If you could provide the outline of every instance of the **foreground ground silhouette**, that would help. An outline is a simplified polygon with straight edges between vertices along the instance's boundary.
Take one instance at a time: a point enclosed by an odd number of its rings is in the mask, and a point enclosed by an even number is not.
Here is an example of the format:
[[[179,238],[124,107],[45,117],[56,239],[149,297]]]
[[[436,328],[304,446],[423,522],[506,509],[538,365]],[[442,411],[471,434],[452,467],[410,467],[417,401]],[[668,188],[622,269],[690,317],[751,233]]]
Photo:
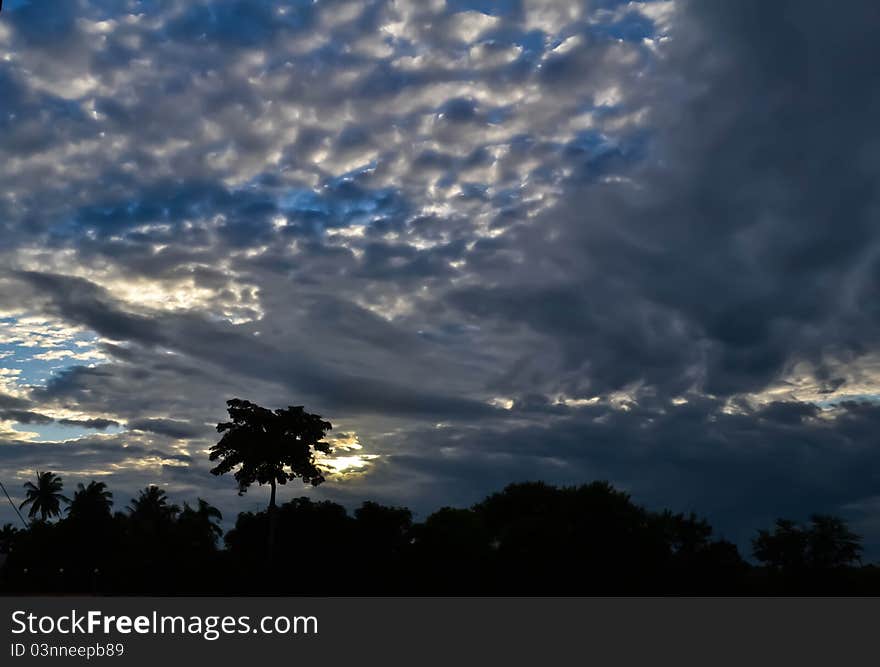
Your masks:
[[[442,508],[417,524],[408,509],[365,502],[351,515],[337,503],[297,498],[275,508],[275,537],[271,554],[266,553],[269,511],[239,514],[234,527],[223,535],[219,512],[204,500],[178,508],[159,487],[147,487],[121,512],[112,513],[113,496],[102,482],[80,485],[64,512],[51,494],[61,495],[60,478],[43,474],[24,504],[38,505],[27,530],[6,525],[0,533],[0,590],[6,594],[331,594],[774,594],[829,593],[874,594],[880,592],[880,573],[876,567],[859,565],[860,541],[840,519],[816,515],[808,526],[781,521],[771,530],[759,531],[754,541],[754,555],[762,565],[747,564],[733,544],[713,538],[710,524],[694,516],[649,511],[633,503],[629,496],[602,482],[560,489],[540,482],[515,484],[467,509]]]

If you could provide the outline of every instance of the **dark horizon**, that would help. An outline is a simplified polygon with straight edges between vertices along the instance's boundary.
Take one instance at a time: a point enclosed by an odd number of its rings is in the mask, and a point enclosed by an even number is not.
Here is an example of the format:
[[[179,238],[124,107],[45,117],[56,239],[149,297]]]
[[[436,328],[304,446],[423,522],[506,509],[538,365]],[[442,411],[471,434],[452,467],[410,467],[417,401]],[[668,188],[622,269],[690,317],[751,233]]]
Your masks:
[[[880,566],[863,561],[861,539],[838,517],[814,514],[803,524],[782,519],[756,533],[751,543],[751,563],[733,544],[715,535],[711,524],[695,514],[648,511],[606,482],[559,488],[539,482],[512,484],[467,509],[439,508],[423,521],[416,521],[409,509],[365,501],[351,513],[334,502],[295,498],[276,506],[273,495],[266,510],[240,513],[231,529],[223,531],[221,513],[203,498],[177,506],[157,485],[145,488],[122,509],[114,511],[113,493],[103,482],[80,483],[72,497],[64,496],[63,479],[47,470],[27,485],[28,524],[22,529],[7,524],[0,529],[0,595],[336,595],[751,595],[876,595],[880,588]]]

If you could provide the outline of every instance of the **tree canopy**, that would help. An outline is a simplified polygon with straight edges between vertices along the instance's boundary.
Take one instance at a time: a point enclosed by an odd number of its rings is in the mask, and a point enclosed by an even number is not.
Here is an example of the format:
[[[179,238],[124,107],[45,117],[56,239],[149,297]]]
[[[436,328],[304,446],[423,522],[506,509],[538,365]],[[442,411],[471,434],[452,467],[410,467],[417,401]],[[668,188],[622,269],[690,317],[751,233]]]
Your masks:
[[[330,453],[330,445],[322,439],[333,426],[318,415],[307,413],[302,406],[291,406],[285,409],[270,410],[245,400],[231,399],[227,403],[230,420],[217,424],[217,431],[224,435],[210,450],[210,461],[220,461],[210,472],[217,476],[233,471],[241,495],[254,483],[272,485],[274,491],[275,484],[284,484],[297,478],[315,486],[326,480],[315,459],[315,452]]]

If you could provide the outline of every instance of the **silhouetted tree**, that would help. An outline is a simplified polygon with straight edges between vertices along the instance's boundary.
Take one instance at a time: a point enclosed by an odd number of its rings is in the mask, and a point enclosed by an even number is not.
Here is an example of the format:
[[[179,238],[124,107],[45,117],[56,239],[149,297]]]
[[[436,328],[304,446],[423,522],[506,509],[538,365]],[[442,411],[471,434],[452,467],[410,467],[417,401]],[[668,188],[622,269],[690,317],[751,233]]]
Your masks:
[[[161,529],[162,527],[171,523],[180,511],[178,506],[168,503],[166,492],[157,486],[151,485],[140,491],[136,498],[132,499],[128,509],[132,522],[145,526],[153,530]]]
[[[401,549],[406,542],[407,534],[412,524],[412,514],[409,509],[398,507],[387,507],[371,501],[365,501],[354,513],[354,517],[357,524],[357,531],[365,536],[367,540],[382,551],[396,551]]]
[[[240,496],[254,483],[270,485],[269,514],[269,555],[273,552],[275,530],[276,486],[298,478],[317,487],[325,478],[315,459],[315,452],[330,453],[330,445],[322,439],[333,426],[318,415],[307,413],[302,406],[291,406],[285,409],[270,410],[245,400],[233,399],[227,402],[230,421],[218,423],[216,430],[224,436],[210,449],[210,461],[220,461],[210,472],[219,476],[234,470]]]
[[[498,541],[492,539],[481,515],[472,509],[465,509],[444,507],[433,513],[422,523],[412,526],[411,537],[412,567],[410,573],[417,581],[422,593],[478,593],[493,592],[497,583],[493,580],[501,574],[491,567],[497,557]]]
[[[297,497],[274,508],[278,529],[273,549],[277,563],[284,562],[284,575],[265,564],[265,541],[273,512],[240,513],[234,527],[225,534],[225,548],[218,548],[217,538],[222,536],[220,512],[201,498],[179,510],[157,485],[142,489],[124,512],[111,513],[112,495],[102,482],[79,484],[64,518],[53,522],[40,520],[41,498],[32,493],[37,519],[22,531],[8,524],[0,530],[0,592],[43,593],[182,594],[573,594],[732,594],[880,594],[880,567],[860,565],[861,540],[841,518],[816,514],[805,525],[780,519],[772,529],[759,531],[754,541],[755,555],[766,567],[756,568],[742,560],[735,544],[713,538],[711,524],[696,515],[647,510],[605,481],[562,488],[539,482],[513,484],[470,508],[443,508],[414,525],[409,509],[365,502],[351,514],[339,503]],[[55,475],[43,481],[50,493],[60,495],[60,480]],[[324,575],[302,577],[294,573],[313,572],[318,563]]]
[[[656,524],[663,533],[665,541],[669,544],[674,554],[693,554],[703,549],[709,542],[712,533],[712,529],[708,522],[692,513],[688,516],[681,514],[675,514],[666,510],[656,515]]]
[[[5,523],[0,531],[0,553],[4,554],[8,554],[17,536],[21,532],[9,523]]]
[[[185,502],[178,519],[178,526],[183,537],[192,548],[198,550],[214,549],[218,538],[222,536],[223,531],[219,524],[222,519],[221,512],[202,498],[198,498],[195,509]]]
[[[85,589],[96,592],[99,573],[103,574],[108,566],[120,558],[121,541],[111,511],[113,503],[112,495],[104,482],[92,481],[86,485],[80,483],[67,509],[66,517],[57,524],[57,530],[51,538],[67,545],[63,551],[63,566],[66,577],[80,581]]]
[[[850,531],[847,524],[843,519],[827,515],[815,514],[810,517],[811,525],[807,534],[807,553],[809,566],[818,569],[827,569],[840,568],[852,565],[859,561],[862,552],[861,537]]]
[[[772,532],[762,529],[758,531],[758,535],[752,542],[754,557],[775,570],[787,572],[799,572],[805,568],[807,558],[806,553],[808,538],[805,530],[793,521],[778,518]]]
[[[23,509],[27,505],[31,506],[28,515],[32,520],[38,513],[42,521],[59,516],[61,512],[61,504],[70,502],[68,498],[61,493],[63,487],[62,478],[50,472],[37,473],[37,483],[27,482],[23,485],[26,491],[26,499],[20,504],[19,509]]]
[[[329,501],[314,502],[304,496],[279,505],[275,512],[278,529],[273,549],[278,562],[284,562],[284,572],[310,572],[318,563],[323,571],[335,573],[329,577],[309,576],[275,576],[271,568],[265,568],[265,540],[270,519],[269,511],[240,513],[233,529],[226,533],[225,540],[229,555],[242,575],[242,584],[247,587],[243,592],[290,593],[324,593],[338,586],[360,582],[354,578],[349,583],[342,578],[356,559],[351,539],[352,521],[343,506]]]
[[[728,593],[736,590],[748,569],[747,563],[742,559],[736,546],[728,541],[712,539],[713,530],[709,522],[694,515],[675,514],[667,510],[653,515],[653,523],[663,536],[663,541],[670,550],[668,565],[669,590],[692,593]]]
[[[559,489],[542,483],[512,484],[501,493],[491,495],[475,508],[483,516],[497,546],[498,557],[508,578],[517,578],[523,569],[539,569],[545,571],[545,582],[534,581],[535,591],[551,588],[560,591],[578,582],[590,587],[613,586],[619,581],[633,581],[642,576],[650,576],[647,567],[661,560],[664,549],[661,538],[649,528],[647,512],[631,502],[628,495],[618,491],[605,482],[597,482],[586,486]]]
[[[125,586],[129,590],[145,590],[157,593],[169,592],[177,587],[190,585],[187,575],[192,571],[181,558],[181,553],[187,553],[187,549],[181,544],[177,523],[180,508],[170,502],[165,491],[156,485],[150,485],[139,492],[126,508],[128,513],[115,515],[114,521],[123,537],[125,560],[121,570],[119,585]]]
[[[67,509],[68,518],[75,521],[96,522],[112,518],[111,511],[113,503],[113,495],[108,489],[104,482],[91,481],[88,485],[78,484],[74,497]]]
[[[401,568],[409,542],[412,523],[412,515],[409,509],[400,507],[388,507],[368,500],[354,511],[354,549],[362,566],[372,573],[372,585],[377,586],[379,590],[388,590],[394,588],[402,574]]]
[[[837,517],[816,514],[811,517],[810,525],[806,527],[789,520],[778,519],[772,532],[765,530],[759,530],[758,535],[753,541],[753,556],[775,571],[788,574],[799,574],[807,570],[828,570],[850,566],[859,560],[862,549],[860,537],[850,531],[845,521]]]

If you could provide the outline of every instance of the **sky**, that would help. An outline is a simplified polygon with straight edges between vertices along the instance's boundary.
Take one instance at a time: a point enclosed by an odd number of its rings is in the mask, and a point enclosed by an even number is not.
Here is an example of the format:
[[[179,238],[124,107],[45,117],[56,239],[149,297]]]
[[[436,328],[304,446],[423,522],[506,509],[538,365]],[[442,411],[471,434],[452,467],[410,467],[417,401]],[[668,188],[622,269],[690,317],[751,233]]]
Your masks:
[[[845,516],[880,558],[880,188],[880,40],[880,5],[874,2],[534,0],[71,0],[62,2],[6,1],[0,21],[0,476],[14,498],[36,469],[56,471],[69,489],[95,478],[111,486],[119,510],[146,484],[161,484],[175,502],[207,497],[227,515],[264,506],[269,492],[256,487],[239,499],[233,479],[212,477],[207,456],[228,398],[242,397],[272,408],[299,404],[333,422],[328,482],[314,489],[295,483],[280,491],[281,500],[302,495],[356,505],[366,499],[410,506],[421,517],[443,505],[466,506],[511,482],[538,479],[563,485],[606,479],[649,507],[698,512],[712,520],[717,534],[742,544],[780,515],[802,521],[815,511]],[[16,519],[4,502],[0,522]]]

